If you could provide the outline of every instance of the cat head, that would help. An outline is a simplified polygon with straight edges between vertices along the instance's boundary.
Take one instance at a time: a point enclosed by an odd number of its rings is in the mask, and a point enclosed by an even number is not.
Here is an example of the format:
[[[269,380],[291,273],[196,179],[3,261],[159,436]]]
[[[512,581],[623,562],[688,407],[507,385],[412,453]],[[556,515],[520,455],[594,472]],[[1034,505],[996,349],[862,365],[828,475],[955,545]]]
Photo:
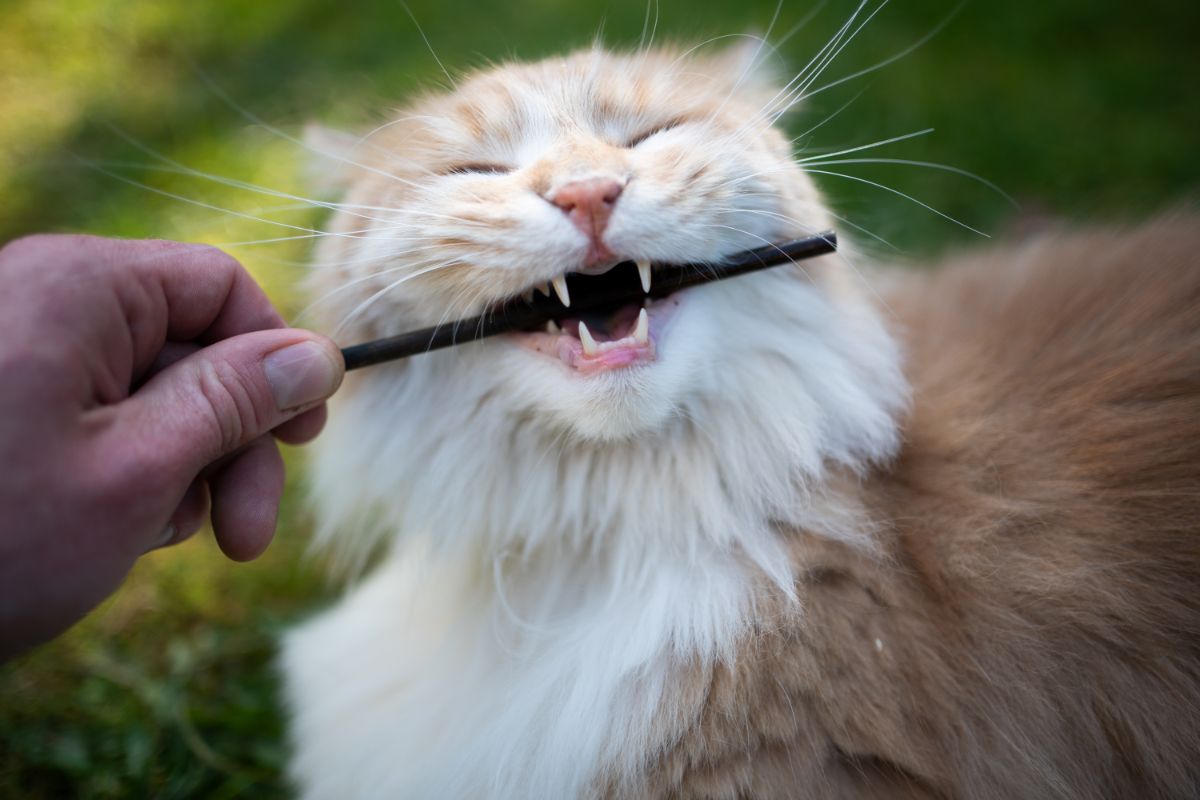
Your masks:
[[[791,142],[772,123],[792,98],[774,88],[762,64],[764,48],[756,41],[713,56],[662,50],[615,55],[597,48],[532,64],[506,64],[469,76],[448,92],[424,97],[366,136],[343,140],[338,149],[348,191],[320,251],[314,282],[328,321],[345,343],[458,320],[539,287],[548,292],[567,272],[601,273],[619,262],[662,263],[718,262],[728,254],[829,228],[829,218],[809,177],[793,162]],[[502,402],[515,418],[536,420],[549,431],[584,440],[622,440],[661,428],[712,392],[727,392],[738,383],[739,366],[760,351],[787,349],[799,309],[796,291],[846,292],[837,264],[826,259],[687,291],[650,303],[561,319],[546,331],[503,336],[410,360],[409,373],[436,372],[438,381],[457,384],[463,402]],[[335,149],[328,139],[318,151]]]

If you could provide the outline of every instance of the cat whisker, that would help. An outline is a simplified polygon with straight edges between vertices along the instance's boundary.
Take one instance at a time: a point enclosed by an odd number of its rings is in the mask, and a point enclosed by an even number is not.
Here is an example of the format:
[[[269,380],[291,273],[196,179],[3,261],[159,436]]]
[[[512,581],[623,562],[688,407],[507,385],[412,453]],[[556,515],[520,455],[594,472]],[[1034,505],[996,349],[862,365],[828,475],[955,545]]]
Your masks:
[[[418,265],[406,263],[353,278],[317,298],[299,312],[293,320],[297,322],[304,318],[318,306],[338,295],[365,282],[403,270],[409,270]],[[441,266],[430,269],[419,270],[411,277],[415,277],[446,267]],[[359,263],[354,261],[341,262],[346,265]],[[456,262],[447,262],[451,265]]]
[[[922,130],[896,136],[870,143],[829,153],[824,153],[806,158],[795,159],[797,164],[804,165],[814,160],[830,158],[876,148],[903,141],[927,135],[934,132],[935,128],[927,128]]]
[[[347,326],[356,319],[372,305],[388,293],[408,281],[439,270],[448,268],[461,262],[456,259],[435,266],[429,267],[403,277],[389,284],[371,295],[348,313],[336,326],[331,333],[331,337],[335,337]]]
[[[790,140],[790,143],[794,144],[801,140],[806,138],[837,117],[855,102],[862,97],[864,91],[860,91],[835,111],[825,117],[819,122],[800,134]]]
[[[716,210],[731,213],[746,213],[766,216],[791,223],[808,233],[818,230],[791,216],[778,212],[760,209],[725,207],[716,207]],[[873,232],[855,223],[844,216],[837,214],[822,207],[823,213],[877,241],[896,252],[900,252],[900,248]],[[838,250],[845,250],[849,249],[846,243],[841,243]],[[812,205],[820,207],[818,203]]]
[[[829,0],[823,0],[813,5],[806,14],[785,33],[774,45],[776,50],[791,39],[802,30],[823,11],[828,4]]]
[[[196,64],[192,63],[193,69],[209,90],[236,112],[252,123],[262,128],[269,133],[313,154],[355,167],[362,170],[417,189],[423,189],[422,185],[402,178],[386,171],[349,159],[344,156],[315,147],[267,122],[236,102]]]
[[[398,0],[399,4],[405,11],[416,28],[430,54],[449,82],[452,89],[457,89],[457,86],[453,78],[433,48],[431,43],[415,15],[405,0]]]
[[[80,164],[120,182],[166,197],[188,204],[247,220],[312,234],[336,236],[341,234],[326,232],[303,226],[286,223],[222,207],[152,186],[119,174],[81,156],[75,156]]]
[[[870,0],[862,0],[842,26],[834,34],[817,52],[804,67],[763,106],[753,119],[761,119],[763,124],[773,124],[780,116],[774,111],[781,106],[788,106],[790,97],[803,85],[809,74],[822,68],[831,52],[835,49]]]
[[[643,23],[643,27],[639,41],[638,50],[642,52],[646,52],[653,43],[654,35],[654,31],[656,31],[658,22],[659,8],[657,0],[647,0]],[[654,10],[654,28],[650,31],[649,41],[647,41],[647,34],[650,23],[652,5]]]
[[[400,116],[376,127],[359,137],[357,139],[351,150],[363,145],[367,145],[390,155],[395,155],[391,151],[374,144],[370,140],[376,135],[397,125],[415,120],[430,119],[428,120],[440,121],[439,119],[428,115],[410,114]]]
[[[774,117],[776,120],[798,103],[810,96],[807,90],[857,37],[884,8],[889,4],[890,0],[883,0],[879,5],[875,7],[857,27],[831,52],[820,66],[799,86],[797,96],[777,112]]]
[[[809,165],[820,166],[822,161],[844,155],[871,149],[926,135],[933,132],[933,128],[926,129],[836,151],[817,154],[806,158],[796,159],[793,163],[806,169]],[[792,169],[791,163],[774,168],[752,172],[719,183],[716,188],[723,189],[731,188],[754,178],[786,171]],[[964,175],[989,184],[986,180],[963,171]],[[942,166],[948,171],[957,171],[954,167]],[[992,187],[1003,193],[998,187]],[[865,159],[863,163],[868,163]]]
[[[812,166],[822,166],[848,164],[892,164],[914,166],[949,172],[966,177],[979,183],[994,191],[1016,208],[1020,207],[1019,202],[993,182],[969,171],[949,165],[933,162],[906,159],[886,158],[857,158],[855,159],[839,159],[828,161],[818,161],[806,162]]]
[[[869,1],[863,0],[854,10],[844,24],[803,68],[735,134],[735,140],[759,127],[772,126],[796,104],[807,88],[875,16],[887,4],[886,0],[871,13],[847,38],[847,34]]]
[[[991,238],[991,236],[923,202],[904,192],[871,180],[838,172],[809,168],[807,172],[833,176],[870,185],[906,199],[945,219],[970,231],[986,238]]]
[[[966,0],[963,0],[926,34],[916,42],[892,56],[869,67],[834,81],[806,94],[801,100],[806,100],[818,94],[836,86],[866,75],[872,73],[906,57],[921,47],[937,35],[959,14],[966,4]]]
[[[830,254],[848,267],[854,274],[862,286],[873,295],[881,307],[890,310],[890,306],[851,258],[854,248],[846,242],[841,242],[836,250]],[[780,214],[778,216],[796,225],[802,231],[808,233],[815,233],[820,230],[793,218]],[[739,228],[731,226],[724,226],[736,231],[758,238],[762,241],[768,241],[761,237]],[[803,273],[811,279],[811,275],[803,264],[796,263]],[[870,232],[852,223],[848,223],[853,227],[873,236]]]
[[[733,145],[738,144],[743,138],[764,127],[774,125],[786,110],[793,105],[792,95],[803,91],[803,87],[808,85],[808,73],[818,74],[840,50],[838,44],[870,0],[862,0],[839,30],[822,46],[809,62],[756,113],[749,118],[745,124],[728,137],[728,144]],[[782,107],[785,111],[776,113],[775,109]]]
[[[237,247],[247,247],[326,238],[332,237],[365,241],[417,242],[435,240],[437,236],[384,236],[378,234],[392,230],[402,230],[413,226],[405,224],[382,227],[377,226],[337,232],[315,231],[311,233],[228,242],[212,242],[216,246],[232,248]],[[304,262],[308,264],[320,265],[321,262]]]
[[[319,208],[344,211],[348,215],[370,220],[385,222],[390,221],[383,218],[365,215],[348,209],[343,204],[318,200],[258,185],[237,179],[205,172],[188,166],[148,147],[114,126],[110,126],[113,132],[148,155],[160,161],[165,165],[143,164],[134,164],[127,162],[115,162],[120,165],[133,167],[141,170],[188,176],[213,183],[258,194],[293,200],[304,204],[311,208]]]

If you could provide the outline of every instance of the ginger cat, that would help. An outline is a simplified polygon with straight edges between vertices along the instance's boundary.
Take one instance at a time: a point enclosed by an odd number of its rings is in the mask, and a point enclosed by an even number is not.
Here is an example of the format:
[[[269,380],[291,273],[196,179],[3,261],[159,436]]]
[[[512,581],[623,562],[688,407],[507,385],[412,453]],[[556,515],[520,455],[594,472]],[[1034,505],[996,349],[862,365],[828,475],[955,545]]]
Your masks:
[[[312,467],[320,539],[353,567],[381,545],[387,557],[338,604],[288,635],[283,655],[295,750],[291,773],[304,798],[1185,798],[1200,790],[1200,225],[1175,217],[1137,229],[1049,235],[930,272],[890,274],[875,291],[837,254],[681,292],[658,302],[556,321],[545,330],[475,342],[353,375],[336,403]],[[656,49],[618,55],[596,48],[539,63],[499,65],[423,99],[342,152],[347,190],[314,266],[313,289],[346,344],[460,318],[572,272],[602,272],[617,263],[716,262],[731,253],[835,226],[775,120],[802,96],[803,80],[777,86],[744,48],[713,55]]]

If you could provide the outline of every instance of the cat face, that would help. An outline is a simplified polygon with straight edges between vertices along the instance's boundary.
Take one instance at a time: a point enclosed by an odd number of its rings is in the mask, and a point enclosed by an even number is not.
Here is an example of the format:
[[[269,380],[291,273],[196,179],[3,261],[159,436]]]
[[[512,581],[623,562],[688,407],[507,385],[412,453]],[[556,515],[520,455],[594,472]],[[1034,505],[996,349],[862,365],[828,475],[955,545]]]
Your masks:
[[[730,253],[823,230],[829,223],[810,181],[792,161],[790,143],[771,123],[781,103],[743,51],[702,58],[665,52],[618,55],[593,50],[529,65],[504,66],[470,77],[449,93],[426,98],[346,151],[344,163],[352,162],[347,200],[321,250],[315,282],[341,340],[351,342],[459,319],[533,290],[560,291],[567,272],[601,273],[624,261],[638,261],[641,274],[625,267],[631,281],[653,282],[653,263],[716,262]],[[468,396],[506,403],[514,413],[553,430],[592,440],[622,439],[662,426],[710,392],[728,391],[742,359],[788,335],[790,286],[825,282],[829,265],[815,264],[682,291],[661,300],[560,319],[542,331],[512,334],[416,358],[436,361],[439,380],[457,381]]]

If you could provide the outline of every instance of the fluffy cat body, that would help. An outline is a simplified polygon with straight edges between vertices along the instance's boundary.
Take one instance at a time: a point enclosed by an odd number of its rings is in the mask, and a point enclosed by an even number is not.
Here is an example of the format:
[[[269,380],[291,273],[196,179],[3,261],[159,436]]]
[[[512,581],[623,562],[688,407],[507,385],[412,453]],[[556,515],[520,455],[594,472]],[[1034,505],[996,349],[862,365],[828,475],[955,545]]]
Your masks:
[[[484,341],[357,375],[342,393],[312,465],[321,536],[353,564],[386,539],[386,560],[336,606],[288,635],[283,656],[296,747],[291,771],[305,798],[492,797],[1001,797],[1184,796],[1200,779],[1190,751],[1200,739],[1200,615],[1195,610],[1200,510],[1200,239],[1186,223],[1164,224],[1135,234],[1052,239],[929,279],[898,278],[886,298],[890,322],[836,256],[687,291],[648,310],[652,356],[632,366],[582,374],[571,326],[548,339]],[[708,58],[660,52],[618,56],[595,50],[535,65],[502,67],[429,99],[350,152],[350,189],[313,280],[352,340],[455,319],[562,273],[620,259],[699,261],[826,227],[829,217],[771,121],[790,99],[761,78],[743,52]],[[563,188],[603,180],[620,192],[602,232],[564,216]]]

